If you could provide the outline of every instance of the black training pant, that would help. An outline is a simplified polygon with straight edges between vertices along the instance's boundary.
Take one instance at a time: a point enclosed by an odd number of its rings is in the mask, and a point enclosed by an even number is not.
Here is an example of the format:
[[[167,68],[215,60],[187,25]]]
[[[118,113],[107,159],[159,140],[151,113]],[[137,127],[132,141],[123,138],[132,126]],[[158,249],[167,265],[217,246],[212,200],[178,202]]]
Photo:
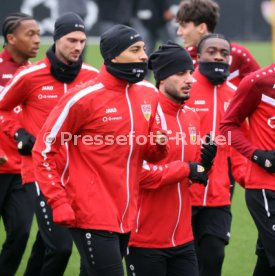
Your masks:
[[[68,229],[59,225],[53,223],[52,215],[52,211],[46,201],[45,197],[41,193],[38,187],[35,183],[26,185],[32,185],[33,189],[30,199],[35,203],[35,212],[39,229],[39,233],[37,236],[40,240],[36,241],[32,249],[32,253],[24,275],[27,276],[61,276],[63,275],[70,257],[72,249],[72,238],[70,233]],[[45,250],[45,254],[42,262],[39,266],[34,260],[41,260],[41,249],[44,245]],[[41,243],[40,234],[43,241]]]
[[[22,185],[22,182],[20,174],[0,174],[0,216],[2,217],[7,236],[2,247],[0,255],[0,276],[14,276],[20,264],[22,256],[25,250],[31,228],[33,216],[33,206],[28,199],[27,192],[27,187]]]
[[[266,189],[246,189],[245,193],[247,206],[257,228],[258,232],[258,238],[256,250],[256,253],[260,259],[258,265],[258,266],[262,266],[266,263],[268,268],[273,268],[273,273],[275,269],[275,191]],[[265,262],[266,259],[269,262]]]
[[[149,248],[129,247],[129,252],[126,257],[126,261],[128,276],[151,276],[155,275],[160,276],[197,276],[199,275],[197,259],[193,242],[171,248]]]
[[[81,256],[81,260],[87,271],[87,275],[96,276],[124,276],[124,272],[123,268],[122,259],[125,255],[130,235],[129,233],[123,234],[112,232],[100,230],[88,230],[82,229],[74,228],[70,229],[74,242]]]
[[[230,230],[232,217],[230,209],[230,206],[209,207],[194,206],[192,209],[192,225],[195,241],[195,245],[199,264],[200,276],[221,276],[222,270],[222,265],[224,260],[225,252],[224,254],[225,246],[228,244],[230,236]]]

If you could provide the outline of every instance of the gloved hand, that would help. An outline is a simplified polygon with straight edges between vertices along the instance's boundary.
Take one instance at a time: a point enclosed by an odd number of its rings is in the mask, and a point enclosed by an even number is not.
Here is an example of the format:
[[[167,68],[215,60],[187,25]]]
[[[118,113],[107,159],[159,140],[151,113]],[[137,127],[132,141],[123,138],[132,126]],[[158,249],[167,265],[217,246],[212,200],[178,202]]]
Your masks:
[[[200,183],[206,186],[208,182],[208,177],[206,171],[206,170],[202,165],[201,163],[193,162],[188,162],[190,170],[189,178],[191,181]]]
[[[58,224],[61,224],[65,226],[73,226],[73,225],[75,221],[75,214],[71,206],[67,203],[64,203],[54,208],[53,209],[53,221]]]
[[[217,152],[217,146],[215,142],[211,139],[210,134],[207,134],[206,137],[205,141],[202,145],[201,152],[201,163],[205,168],[208,172],[210,170]]]
[[[257,164],[268,172],[273,173],[275,173],[275,150],[256,150],[253,154],[251,160]]]
[[[19,128],[15,134],[15,139],[17,143],[17,147],[20,154],[24,156],[31,155],[31,153],[33,146],[35,142],[35,137],[31,134],[27,132],[24,128]]]

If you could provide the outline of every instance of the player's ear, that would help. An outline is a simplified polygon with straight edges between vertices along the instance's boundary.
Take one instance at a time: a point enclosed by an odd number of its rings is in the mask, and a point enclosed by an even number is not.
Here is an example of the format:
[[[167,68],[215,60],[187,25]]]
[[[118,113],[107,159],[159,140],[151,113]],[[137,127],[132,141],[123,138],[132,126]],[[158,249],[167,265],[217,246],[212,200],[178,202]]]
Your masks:
[[[15,44],[16,36],[15,38],[14,34],[7,34],[7,40],[9,44],[14,45]]]
[[[200,23],[198,26],[199,33],[203,36],[207,34],[208,34],[209,31],[208,30],[207,24],[205,23]]]

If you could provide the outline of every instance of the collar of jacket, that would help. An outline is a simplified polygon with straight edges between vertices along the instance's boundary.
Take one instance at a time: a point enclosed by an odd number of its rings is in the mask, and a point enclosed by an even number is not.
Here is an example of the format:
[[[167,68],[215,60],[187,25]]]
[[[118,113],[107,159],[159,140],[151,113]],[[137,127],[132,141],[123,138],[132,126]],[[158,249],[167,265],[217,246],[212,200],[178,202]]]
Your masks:
[[[125,89],[128,83],[126,80],[119,79],[108,72],[104,64],[101,67],[98,77],[98,80],[102,83],[103,83],[106,88],[114,91],[115,92],[125,91]],[[129,84],[130,86],[133,84]]]
[[[197,47],[195,46],[190,46],[186,48],[188,49],[187,50],[193,60],[197,60]]]
[[[184,104],[180,104],[176,103],[167,97],[161,92],[159,94],[159,101],[162,109],[164,113],[177,116],[176,115],[179,110],[184,108]]]
[[[1,57],[3,60],[4,61],[10,61],[16,63],[18,66],[27,65],[31,63],[28,61],[26,61],[22,63],[18,63],[14,61],[12,57],[7,48],[4,48],[3,52],[1,53]]]

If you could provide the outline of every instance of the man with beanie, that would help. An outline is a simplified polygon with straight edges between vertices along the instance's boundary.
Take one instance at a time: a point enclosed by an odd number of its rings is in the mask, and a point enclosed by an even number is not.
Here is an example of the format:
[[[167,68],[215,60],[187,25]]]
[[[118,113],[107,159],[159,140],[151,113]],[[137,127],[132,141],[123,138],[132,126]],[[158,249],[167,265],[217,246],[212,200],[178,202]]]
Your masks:
[[[36,178],[53,211],[53,221],[69,228],[80,255],[89,275],[112,276],[120,276],[124,275],[122,262],[137,213],[138,185],[143,160],[150,162],[156,162],[168,155],[165,137],[162,133],[159,122],[155,120],[158,98],[158,94],[154,86],[147,82],[141,82],[146,72],[147,58],[144,49],[145,45],[140,36],[134,29],[123,25],[116,25],[101,35],[100,48],[104,62],[97,78],[88,84],[66,94],[52,111],[37,138],[33,151],[33,156]],[[60,158],[60,147],[64,141],[63,133],[69,133],[67,140],[70,159],[68,166],[69,179],[64,189],[60,179],[61,173],[56,169],[55,160]]]
[[[236,163],[235,156],[232,155],[231,147],[226,142],[226,137],[221,136],[219,130],[219,125],[234,93],[234,85],[226,81],[229,74],[229,63],[231,46],[229,41],[223,36],[219,34],[211,34],[202,38],[198,46],[198,66],[193,75],[195,80],[191,90],[191,95],[187,104],[196,110],[201,119],[201,134],[204,135],[210,133],[212,138],[218,143],[217,152],[213,165],[209,173],[209,180],[206,187],[195,184],[190,187],[191,197],[191,201],[193,208],[193,214],[192,221],[200,272],[200,276],[219,276],[221,275],[225,246],[229,243],[231,222],[230,199],[230,180],[228,175],[229,161],[230,157],[232,161],[232,171],[235,178],[239,183],[243,184],[245,173],[245,166],[246,162],[243,157],[240,164]]]
[[[85,45],[86,37],[84,24],[81,18],[77,15],[73,13],[67,13],[56,20],[55,24],[54,39],[54,44],[48,51],[44,59],[33,64],[22,68],[16,74],[7,84],[0,94],[0,100],[1,126],[3,130],[10,138],[15,140],[19,152],[22,156],[22,167],[21,172],[24,185],[28,185],[31,190],[31,196],[29,200],[33,202],[37,219],[39,230],[38,238],[42,238],[45,248],[42,263],[37,264],[34,251],[27,267],[25,274],[26,276],[33,275],[54,275],[58,276],[64,274],[71,253],[72,245],[72,240],[68,230],[60,226],[53,223],[52,216],[52,212],[39,188],[39,183],[34,175],[34,168],[32,162],[32,149],[36,137],[47,117],[62,95],[70,89],[94,78],[97,74],[97,70],[82,63],[81,53]],[[68,158],[65,145],[60,149],[62,156],[56,162],[56,167],[62,174],[62,182],[65,187],[66,181],[66,171]],[[19,104],[22,108],[22,121],[15,117],[11,110]],[[47,174],[51,175],[50,169]],[[40,249],[35,246],[35,250]]]
[[[193,81],[192,73],[194,69],[191,57],[186,50],[177,44],[169,42],[160,46],[158,50],[149,57],[149,68],[153,70],[157,86],[160,93],[160,103],[158,109],[158,113],[162,128],[167,131],[168,135],[170,148],[168,156],[163,160],[154,165],[144,161],[143,170],[140,181],[140,194],[138,206],[139,212],[136,221],[135,230],[131,234],[129,245],[129,253],[126,257],[127,270],[129,275],[144,276],[156,275],[161,276],[173,275],[198,276],[198,268],[191,223],[191,208],[189,192],[189,186],[191,182],[199,182],[206,185],[207,181],[206,167],[211,163],[215,155],[210,158],[203,153],[206,149],[215,152],[215,144],[205,144],[201,153],[200,150],[200,123],[198,115],[185,104],[190,95],[190,91]]]

